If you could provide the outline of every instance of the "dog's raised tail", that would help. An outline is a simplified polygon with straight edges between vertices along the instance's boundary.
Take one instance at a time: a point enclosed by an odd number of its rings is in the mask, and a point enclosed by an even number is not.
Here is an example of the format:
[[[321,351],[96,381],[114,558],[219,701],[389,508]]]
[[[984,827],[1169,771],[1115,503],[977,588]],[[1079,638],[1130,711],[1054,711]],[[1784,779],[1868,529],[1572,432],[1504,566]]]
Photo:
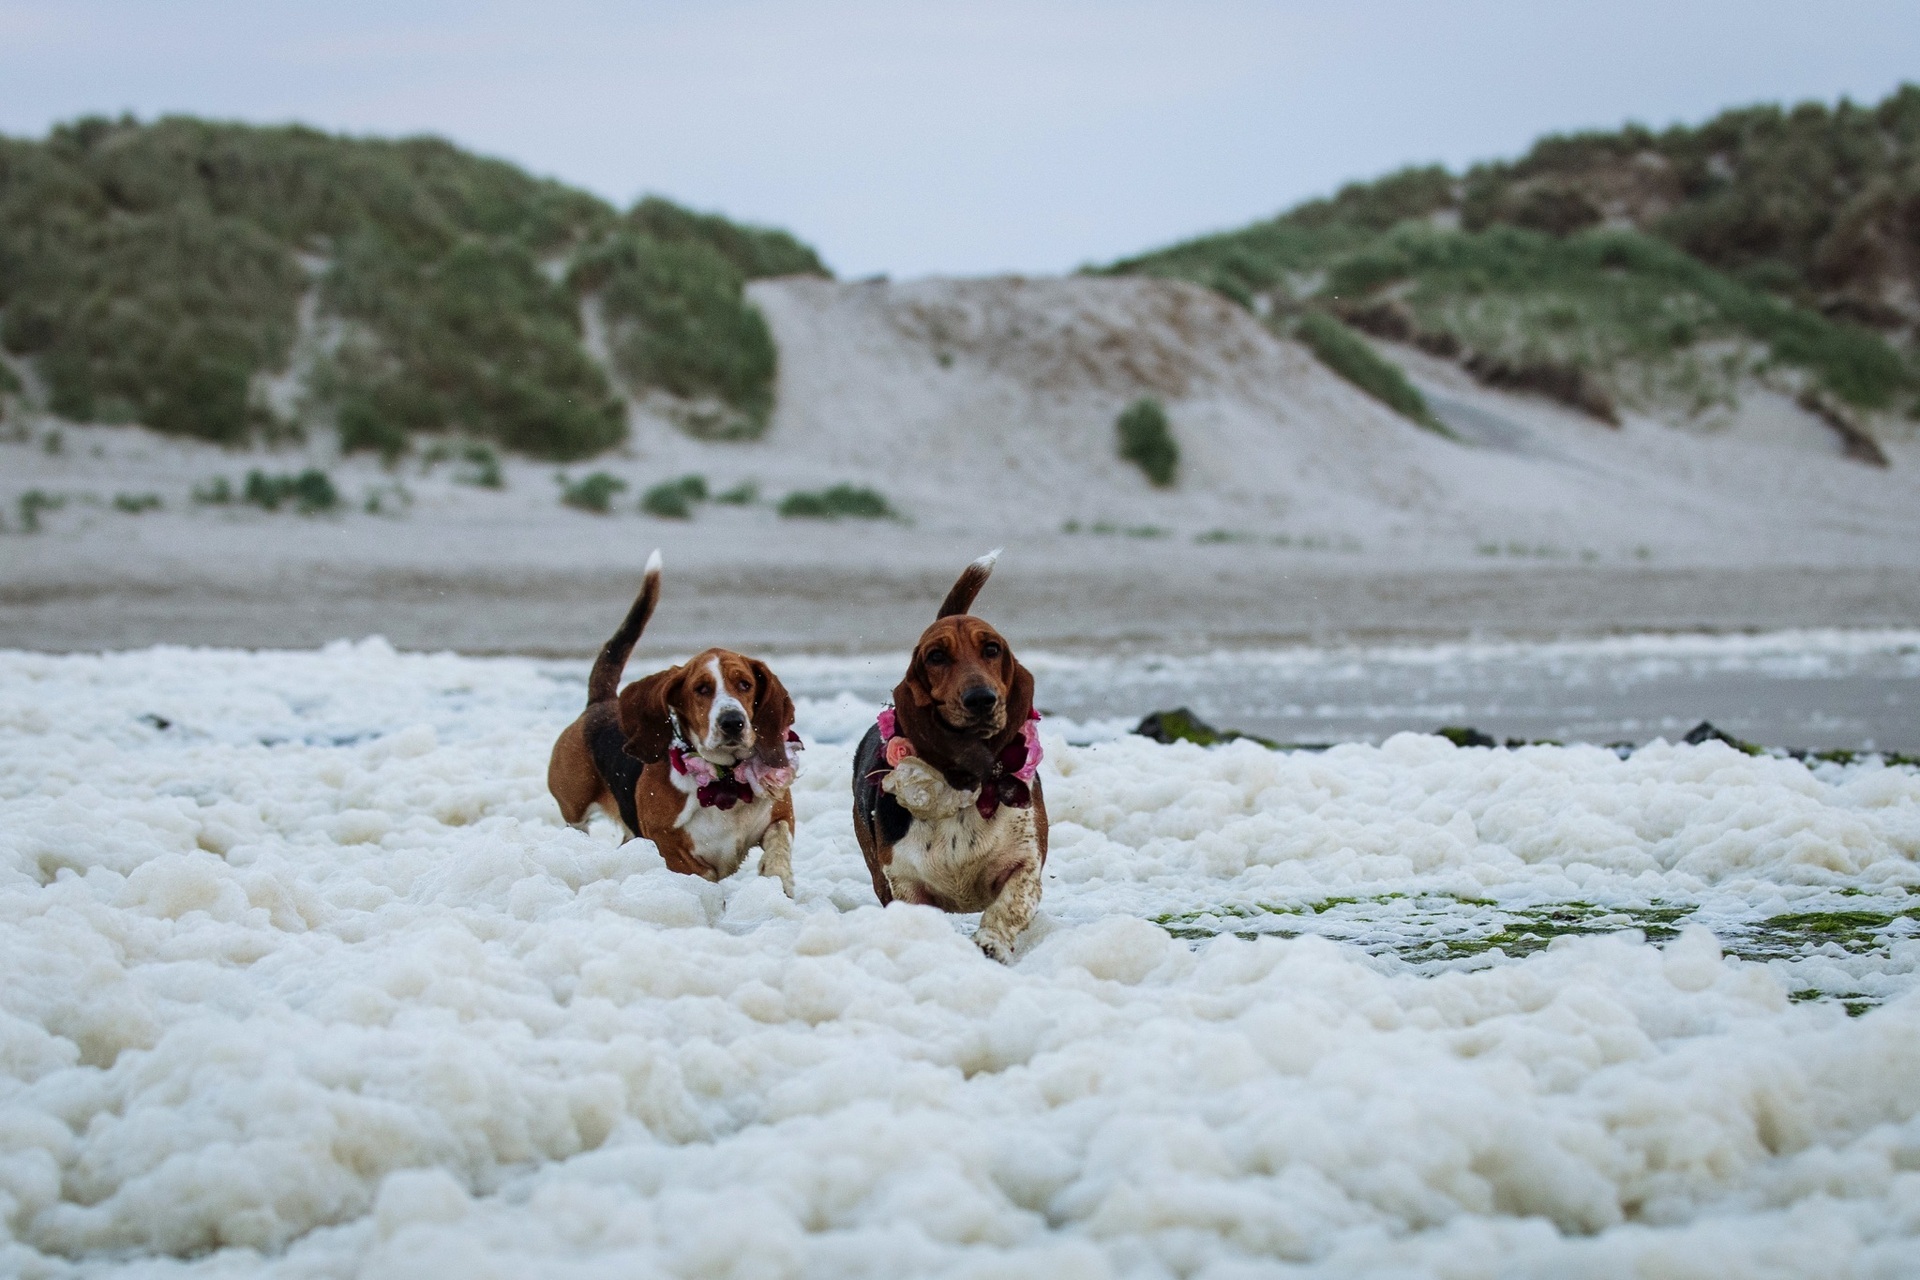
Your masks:
[[[941,618],[968,613],[976,596],[988,579],[1004,548],[996,548],[968,565],[944,599],[936,616]]]
[[[626,664],[658,601],[662,568],[661,552],[656,548],[646,562],[642,586],[623,622],[602,648],[592,668],[588,685],[588,704],[614,700]]]

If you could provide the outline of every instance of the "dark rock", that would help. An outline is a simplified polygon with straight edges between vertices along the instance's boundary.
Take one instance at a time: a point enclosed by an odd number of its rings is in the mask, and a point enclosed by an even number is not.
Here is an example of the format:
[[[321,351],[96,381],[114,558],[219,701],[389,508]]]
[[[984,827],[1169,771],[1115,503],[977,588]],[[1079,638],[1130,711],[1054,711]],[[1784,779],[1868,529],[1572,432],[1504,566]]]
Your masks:
[[[1147,715],[1133,732],[1162,744],[1184,741],[1206,746],[1243,739],[1257,742],[1271,749],[1287,749],[1270,740],[1235,730],[1219,730],[1203,721],[1188,708],[1158,711]],[[1325,749],[1317,746],[1305,746],[1300,749]]]
[[[1189,709],[1183,708],[1154,712],[1146,716],[1134,730],[1136,734],[1164,744],[1180,741],[1194,742],[1200,745],[1212,745],[1226,739],[1220,732],[1202,720]]]
[[[1760,746],[1737,738],[1724,732],[1708,722],[1704,720],[1686,735],[1684,742],[1690,745],[1701,745],[1709,741],[1717,741],[1748,755],[1758,756],[1764,753]]]
[[[1499,746],[1498,740],[1471,727],[1461,726],[1443,726],[1434,731],[1436,735],[1447,739],[1457,747],[1480,747],[1491,748]]]

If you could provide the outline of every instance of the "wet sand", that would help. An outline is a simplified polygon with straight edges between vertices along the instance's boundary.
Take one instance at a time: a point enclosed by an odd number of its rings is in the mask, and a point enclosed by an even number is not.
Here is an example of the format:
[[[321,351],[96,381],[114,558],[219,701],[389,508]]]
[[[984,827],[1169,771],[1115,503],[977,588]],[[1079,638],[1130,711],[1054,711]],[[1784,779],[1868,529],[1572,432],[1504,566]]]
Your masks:
[[[1190,651],[1220,646],[1473,638],[1547,639],[1643,632],[1746,632],[1798,627],[1920,626],[1920,567],[1657,568],[1568,566],[1394,569],[1251,563],[1198,548],[1150,548],[1135,556],[1055,566],[1036,546],[1004,559],[979,608],[1031,648]],[[637,573],[607,569],[454,570],[430,565],[362,569],[294,563],[273,574],[169,576],[94,572],[0,579],[0,646],[51,651],[122,649],[158,644],[296,648],[379,634],[401,649],[584,656],[598,648],[635,589]],[[670,560],[667,593],[644,646],[655,653],[720,643],[775,652],[899,650],[910,644],[963,560],[958,546],[937,561],[887,569],[802,562],[769,569]]]

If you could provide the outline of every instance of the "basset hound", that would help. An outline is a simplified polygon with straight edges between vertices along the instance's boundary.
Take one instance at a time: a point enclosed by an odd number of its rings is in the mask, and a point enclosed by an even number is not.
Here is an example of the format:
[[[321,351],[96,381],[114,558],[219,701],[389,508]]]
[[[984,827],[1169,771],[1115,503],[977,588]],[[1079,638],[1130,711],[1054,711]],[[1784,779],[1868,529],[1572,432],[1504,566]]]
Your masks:
[[[777,877],[789,898],[793,893],[791,854],[794,821],[790,790],[794,769],[789,751],[801,745],[792,730],[794,707],[782,684],[766,664],[725,649],[708,649],[681,665],[642,678],[616,694],[622,671],[658,601],[662,561],[657,550],[648,560],[642,588],[623,623],[602,649],[590,674],[586,709],[559,735],[550,758],[548,784],[566,822],[582,830],[594,805],[617,816],[630,835],[652,840],[669,869],[716,881],[734,873],[755,845],[763,850],[759,873]]]
[[[1031,676],[996,629],[968,612],[1000,553],[996,551],[967,566],[916,645],[906,675],[893,691],[893,705],[882,712],[856,749],[853,771],[854,830],[882,905],[898,899],[956,913],[983,912],[974,940],[987,956],[1005,963],[1039,905],[1049,830],[1038,767],[1041,755]]]

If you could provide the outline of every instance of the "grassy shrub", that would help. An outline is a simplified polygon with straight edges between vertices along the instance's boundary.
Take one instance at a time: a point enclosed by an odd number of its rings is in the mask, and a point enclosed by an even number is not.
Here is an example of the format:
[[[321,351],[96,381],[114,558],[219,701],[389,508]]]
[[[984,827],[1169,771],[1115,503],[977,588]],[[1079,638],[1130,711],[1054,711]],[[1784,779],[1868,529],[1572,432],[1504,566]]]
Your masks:
[[[456,482],[477,487],[499,490],[506,487],[500,460],[494,450],[484,445],[471,445],[462,451],[463,468],[455,473]]]
[[[1312,311],[1301,317],[1296,333],[1325,365],[1350,383],[1403,416],[1428,429],[1448,434],[1432,413],[1418,390],[1409,382],[1399,367],[1379,356],[1369,344],[1330,316]]]
[[[653,486],[642,496],[641,509],[644,513],[664,518],[683,519],[691,518],[695,504],[708,499],[708,487],[703,476],[694,474]]]
[[[743,296],[744,275],[721,251],[697,240],[668,241],[627,233],[598,244],[577,258],[571,277],[576,289],[597,290],[610,330],[611,355],[618,371],[635,387],[655,387],[687,400],[714,399],[735,412],[711,423],[689,420],[696,434],[725,438],[754,438],[764,431],[771,412],[777,355],[763,316]]]
[[[665,244],[700,244],[713,249],[726,258],[743,279],[796,275],[831,276],[815,251],[785,231],[741,225],[716,215],[692,212],[656,196],[642,199],[624,218],[625,224],[640,235]]]
[[[1386,284],[1406,284],[1405,300],[1422,327],[1454,333],[1470,348],[1516,363],[1555,363],[1593,369],[1672,364],[1701,339],[1746,338],[1766,345],[1774,360],[1809,370],[1836,395],[1860,407],[1885,407],[1911,379],[1901,356],[1876,335],[1771,297],[1649,236],[1623,231],[1597,231],[1561,238],[1509,226],[1472,234],[1453,234],[1406,227],[1331,268],[1326,291],[1350,299]]]
[[[771,340],[739,294],[739,281],[759,275],[823,270],[815,254],[790,236],[646,200],[624,219],[598,199],[425,137],[395,141],[339,138],[302,128],[258,128],[169,117],[150,124],[93,117],[54,129],[44,141],[0,140],[0,344],[37,362],[55,412],[92,421],[140,421],[159,429],[233,444],[274,425],[250,395],[260,375],[286,367],[309,277],[298,255],[330,259],[321,294],[323,312],[348,321],[347,343],[314,377],[318,401],[336,414],[345,446],[397,457],[419,431],[460,431],[536,457],[584,458],[623,438],[625,413],[603,374],[582,346],[574,296],[542,273],[542,263],[598,241],[644,239],[673,258],[628,290],[665,286],[672,298],[628,300],[651,337],[632,362],[693,394],[714,393],[750,417],[770,403]],[[714,301],[712,262],[722,263],[724,306]]]
[[[339,494],[327,473],[317,468],[308,468],[296,474],[271,475],[258,469],[249,472],[241,496],[242,500],[270,511],[277,511],[283,506],[292,506],[303,514],[315,514],[333,510],[341,504]]]
[[[0,255],[15,257],[18,265],[0,273],[0,301],[7,313],[0,340],[15,355],[34,357],[46,381],[49,409],[69,418],[114,422],[140,421],[164,432],[228,443],[244,440],[249,430],[248,393],[252,375],[283,363],[291,343],[302,278],[298,266],[279,244],[246,223],[188,207],[76,226],[56,210],[16,209],[17,201],[0,198]],[[28,225],[4,228],[10,217]]]
[[[23,532],[36,533],[42,529],[41,518],[43,513],[59,509],[66,504],[65,495],[51,494],[36,488],[27,491],[18,498],[18,510]]]
[[[112,505],[115,509],[128,514],[138,514],[151,510],[162,509],[163,501],[159,495],[151,492],[139,493],[122,493],[115,494]]]
[[[556,245],[588,226],[611,224],[612,211],[590,199],[427,139],[393,143],[333,138],[306,129],[260,129],[169,118],[151,125],[94,119],[55,129],[44,144],[9,142],[0,162],[0,299],[8,314],[3,338],[10,349],[37,357],[55,412],[95,420],[145,422],[157,429],[233,443],[251,431],[248,390],[255,375],[284,366],[294,333],[296,306],[308,282],[294,251],[327,247],[374,229],[429,263],[468,237],[507,237],[526,245]],[[355,441],[394,447],[363,404],[354,423]],[[477,427],[506,439],[514,432],[483,421]],[[413,373],[402,351],[398,371]]]
[[[606,514],[610,512],[613,498],[628,487],[625,481],[604,471],[596,471],[576,482],[563,482],[561,500],[564,505],[595,514]]]
[[[234,501],[234,488],[226,476],[216,476],[192,489],[191,496],[194,503],[201,505],[228,505]]]
[[[883,496],[869,487],[848,485],[843,483],[819,491],[794,491],[784,497],[778,507],[779,516],[790,518],[813,518],[834,519],[845,517],[868,519],[895,518],[898,514]]]
[[[1144,397],[1134,402],[1120,414],[1116,422],[1119,456],[1139,466],[1154,486],[1167,488],[1175,482],[1179,461],[1179,449],[1163,406],[1153,397]]]
[[[1449,358],[1473,351],[1510,368],[1580,370],[1595,383],[1587,396],[1682,402],[1694,413],[1734,396],[1740,372],[1692,349],[1713,338],[1762,344],[1768,361],[1805,370],[1832,394],[1859,408],[1888,408],[1920,388],[1920,376],[1871,328],[1899,329],[1906,321],[1881,299],[1917,283],[1908,247],[1920,242],[1920,86],[1904,86],[1875,107],[1761,107],[1727,112],[1701,126],[1546,137],[1515,163],[1478,166],[1460,179],[1434,168],[1403,171],[1236,231],[1197,239],[1117,263],[1109,271],[1182,277],[1243,301],[1265,296],[1285,309],[1311,298],[1343,308],[1379,301],[1386,286],[1418,316],[1420,334],[1444,343]],[[1603,208],[1637,220],[1638,233],[1595,227]],[[1435,214],[1456,215],[1464,234],[1435,227]]]
[[[327,280],[324,297],[333,310],[364,327],[336,355],[322,385],[336,404],[344,449],[372,448],[392,458],[415,432],[461,429],[533,456],[564,460],[591,456],[625,438],[625,409],[579,342],[578,316],[569,293],[543,277],[532,254],[522,246],[460,242],[442,256],[423,261],[383,235],[359,235],[342,249]]]
[[[749,506],[756,502],[759,496],[758,484],[747,480],[714,496],[714,502],[728,505]]]

